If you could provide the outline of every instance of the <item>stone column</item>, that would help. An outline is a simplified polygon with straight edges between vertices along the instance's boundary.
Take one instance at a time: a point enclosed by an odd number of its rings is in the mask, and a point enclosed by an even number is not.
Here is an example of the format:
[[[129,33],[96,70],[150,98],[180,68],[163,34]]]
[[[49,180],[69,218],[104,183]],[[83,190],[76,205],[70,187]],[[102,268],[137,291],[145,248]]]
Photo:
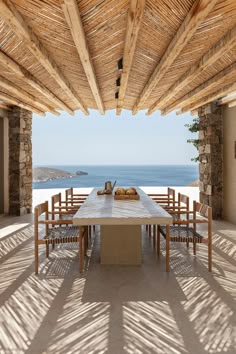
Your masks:
[[[32,145],[31,141],[32,131],[32,112],[26,110],[16,106],[9,113],[9,214],[16,215],[23,215],[32,211]]]
[[[199,120],[199,159],[200,163],[199,167],[200,181],[200,202],[204,203],[212,207],[214,220],[222,217],[223,197],[223,120],[222,107],[216,105],[216,102],[212,102],[202,107],[198,110]]]

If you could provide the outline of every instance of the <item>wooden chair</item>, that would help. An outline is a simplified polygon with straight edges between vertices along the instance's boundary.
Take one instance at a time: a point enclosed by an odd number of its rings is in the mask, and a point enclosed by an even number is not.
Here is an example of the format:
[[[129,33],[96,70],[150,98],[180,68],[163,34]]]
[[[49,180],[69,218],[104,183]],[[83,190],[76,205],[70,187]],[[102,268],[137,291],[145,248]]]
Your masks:
[[[169,258],[169,242],[184,242],[188,245],[189,243],[193,243],[193,252],[196,256],[196,243],[203,243],[207,244],[208,248],[208,269],[210,273],[212,270],[212,208],[208,206],[198,202],[194,201],[193,206],[193,211],[189,211],[183,210],[182,213],[186,215],[187,213],[188,217],[184,218],[185,219],[179,218],[173,220],[173,225],[166,227],[159,225],[157,232],[157,252],[160,256],[160,234],[166,239],[167,257]],[[197,228],[197,224],[202,224],[206,222],[208,226],[207,233],[208,237],[206,239]],[[189,217],[192,213],[193,217],[191,218]],[[167,264],[168,266],[169,260],[167,258]],[[181,213],[181,211],[178,212]]]
[[[65,202],[61,202],[64,204],[68,207],[78,206],[82,205],[85,200],[87,199],[88,195],[89,194],[84,194],[80,193],[78,194],[74,193],[74,192],[73,188],[68,188],[70,189],[65,190]]]
[[[52,219],[55,220],[55,218],[64,219],[72,219],[73,216],[80,207],[80,205],[70,205],[62,202],[61,193],[59,193],[54,195],[51,198],[51,212],[48,213],[52,215]]]
[[[46,257],[50,256],[49,255],[49,245],[52,245],[65,243],[78,242],[79,244],[79,269],[81,273],[83,269],[83,257],[86,253],[88,245],[88,227],[80,227],[72,225],[72,220],[64,220],[58,219],[56,220],[50,219],[50,213],[48,209],[48,203],[47,201],[36,206],[34,210],[34,224],[35,258],[35,273],[38,274],[38,257],[39,245],[46,245]],[[39,231],[39,225],[44,225],[45,227],[43,234]]]
[[[175,189],[168,187],[167,189],[167,193],[163,193],[157,194],[159,193],[152,193],[147,195],[157,203],[161,205],[161,207],[168,211],[168,209],[173,209],[177,202],[176,201]],[[149,238],[150,240],[152,235],[153,237],[153,246],[155,250],[156,240],[156,225],[146,225],[146,231],[148,231]]]
[[[73,189],[72,187],[65,190],[65,201],[61,201],[61,204],[66,206],[67,211],[68,210],[72,210],[74,209],[77,211],[85,201],[87,198],[89,194],[81,193],[76,194]],[[93,229],[94,233],[96,228],[94,224],[93,227],[90,224],[88,231],[89,229],[89,236],[91,240],[91,236],[92,230]]]
[[[164,208],[166,209],[167,208],[172,207],[174,206],[176,202],[175,189],[168,187],[167,189],[167,193],[163,193],[159,194],[156,193],[152,194],[148,194],[155,202],[159,204]]]
[[[185,217],[188,219],[189,218],[189,214],[188,213],[190,209],[190,203],[189,198],[188,196],[181,193],[178,193],[178,200],[173,205],[169,205],[166,209],[175,219],[177,219]],[[188,212],[185,215],[184,211]]]

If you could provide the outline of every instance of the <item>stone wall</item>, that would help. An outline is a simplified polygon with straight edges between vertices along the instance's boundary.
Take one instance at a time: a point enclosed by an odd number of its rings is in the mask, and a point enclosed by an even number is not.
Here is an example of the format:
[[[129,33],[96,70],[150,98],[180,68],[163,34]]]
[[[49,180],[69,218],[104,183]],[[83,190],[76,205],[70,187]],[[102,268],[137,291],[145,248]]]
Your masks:
[[[16,215],[23,215],[32,211],[32,144],[31,140],[32,134],[32,113],[24,109],[15,106],[9,113],[9,214]]]
[[[213,213],[213,218],[217,219],[222,217],[223,197],[223,121],[222,106],[218,107],[215,102],[213,102],[200,108],[198,112],[199,118],[199,159],[200,163],[199,167],[200,179],[200,201],[212,207]]]

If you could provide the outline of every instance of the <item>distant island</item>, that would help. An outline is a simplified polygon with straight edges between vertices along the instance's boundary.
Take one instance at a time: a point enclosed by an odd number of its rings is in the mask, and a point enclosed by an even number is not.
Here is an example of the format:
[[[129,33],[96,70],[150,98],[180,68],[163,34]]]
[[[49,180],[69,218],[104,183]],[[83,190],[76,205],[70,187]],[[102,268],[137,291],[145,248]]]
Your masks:
[[[76,174],[77,175],[88,175],[88,173],[86,172],[81,171],[77,171]]]
[[[200,182],[201,181],[197,180],[188,185],[190,187],[199,187]]]
[[[45,182],[50,180],[61,179],[70,178],[81,175],[86,175],[89,173],[81,171],[76,171],[76,173],[70,173],[70,172],[54,168],[42,167],[35,167],[37,168],[33,168],[33,182]]]

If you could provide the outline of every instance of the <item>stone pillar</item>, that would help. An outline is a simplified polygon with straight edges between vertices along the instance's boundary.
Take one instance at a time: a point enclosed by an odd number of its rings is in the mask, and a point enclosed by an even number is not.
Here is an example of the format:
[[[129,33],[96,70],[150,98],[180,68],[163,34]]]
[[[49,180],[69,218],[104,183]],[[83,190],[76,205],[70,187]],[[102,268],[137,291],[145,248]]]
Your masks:
[[[26,110],[16,106],[9,113],[9,214],[16,215],[23,215],[32,211],[32,145],[31,141],[32,131],[32,112]]]
[[[200,202],[204,203],[212,207],[213,215],[214,220],[222,217],[223,197],[223,120],[222,107],[216,105],[216,102],[212,102],[202,107],[198,110],[199,120],[199,154],[200,194]]]

